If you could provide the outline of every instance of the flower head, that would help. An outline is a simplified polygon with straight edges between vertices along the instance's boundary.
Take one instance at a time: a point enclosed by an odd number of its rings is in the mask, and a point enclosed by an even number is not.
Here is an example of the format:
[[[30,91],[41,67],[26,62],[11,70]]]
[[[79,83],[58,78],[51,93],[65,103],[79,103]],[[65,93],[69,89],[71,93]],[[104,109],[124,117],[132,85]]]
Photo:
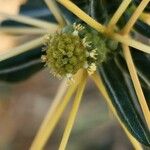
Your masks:
[[[71,34],[63,33],[57,33],[53,36],[49,36],[48,40],[46,42],[46,56],[45,54],[46,60],[46,65],[50,68],[52,73],[59,77],[67,77],[71,75],[76,73],[79,69],[83,67],[84,63],[86,60],[86,50],[82,43],[80,38]]]
[[[65,77],[69,79],[71,79],[72,75],[76,74],[78,70],[83,68],[86,69],[89,75],[93,74],[96,70],[97,66],[101,64],[102,62],[106,60],[107,56],[107,55],[110,51],[110,44],[108,45],[105,38],[100,34],[99,34],[94,30],[90,28],[83,26],[84,25],[74,23],[73,25],[69,25],[62,29],[61,33],[56,33],[52,36],[48,35],[45,44],[46,42],[45,52],[46,50],[46,55],[42,56],[42,60],[43,60],[54,75],[58,77]]]

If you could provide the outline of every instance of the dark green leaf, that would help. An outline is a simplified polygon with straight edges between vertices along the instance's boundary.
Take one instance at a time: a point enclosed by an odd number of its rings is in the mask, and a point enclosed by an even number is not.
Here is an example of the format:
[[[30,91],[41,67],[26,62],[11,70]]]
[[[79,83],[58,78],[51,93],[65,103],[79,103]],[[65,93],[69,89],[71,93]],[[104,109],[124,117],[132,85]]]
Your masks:
[[[139,69],[141,73],[142,71],[142,73],[149,81],[150,83],[150,69],[149,71],[150,63],[150,54],[145,53],[138,50],[134,48],[131,48],[132,56],[135,64],[138,69],[138,71]]]
[[[9,82],[13,82],[20,81],[26,79],[36,72],[42,69],[44,65],[41,61],[40,56],[41,58],[42,53],[41,51],[42,47],[35,49],[32,50],[21,54],[8,59],[0,62],[0,80],[8,81]]]
[[[131,134],[139,141],[144,144],[148,146],[150,146],[150,134],[147,128],[141,118],[138,111],[137,110],[133,101],[137,100],[133,86],[131,82],[130,78],[124,76],[123,74],[117,66],[114,60],[112,59],[104,63],[100,68],[100,73],[109,95],[112,101],[112,103],[117,112],[119,117],[121,120],[125,125]]]
[[[110,17],[111,16],[115,13],[115,12],[119,6],[121,4],[122,0],[111,0],[111,3],[110,0],[104,0],[105,2],[105,6]]]
[[[107,22],[108,18],[107,10],[105,6],[105,1],[103,0],[91,0],[90,3],[90,13],[91,17],[98,21],[98,22],[103,23],[103,24]]]
[[[150,95],[148,94],[148,90],[150,94],[150,81],[148,77],[149,76],[149,72],[147,68],[149,63],[150,62],[146,61],[145,57],[142,56],[144,55],[148,55],[144,53],[136,50],[134,50],[130,52],[135,55],[132,55],[133,60],[135,60],[137,61],[134,61],[135,67],[136,65],[137,72],[139,76],[140,82],[145,96],[148,106],[150,106]],[[118,55],[116,59],[115,59],[117,63],[117,65],[122,72],[123,73],[124,73],[130,77],[129,75],[127,66],[125,61],[123,57],[119,55],[119,57]],[[145,70],[144,68],[145,65]],[[137,54],[139,55],[136,55]]]
[[[144,94],[145,98],[146,98],[149,109],[150,109],[150,88],[142,86],[144,87],[142,87]]]

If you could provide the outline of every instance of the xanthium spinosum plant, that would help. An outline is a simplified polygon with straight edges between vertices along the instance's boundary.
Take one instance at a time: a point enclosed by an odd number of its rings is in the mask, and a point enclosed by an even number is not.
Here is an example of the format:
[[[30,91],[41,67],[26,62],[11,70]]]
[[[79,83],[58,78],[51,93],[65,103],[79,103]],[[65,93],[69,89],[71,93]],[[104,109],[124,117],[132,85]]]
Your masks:
[[[5,33],[26,34],[41,34],[42,36],[15,48],[11,50],[11,52],[0,55],[0,80],[11,81],[23,80],[20,75],[17,79],[16,72],[22,73],[23,69],[28,69],[22,74],[26,79],[33,73],[43,68],[43,62],[53,75],[63,80],[62,83],[54,100],[31,146],[30,150],[40,150],[44,148],[49,137],[50,137],[72,96],[76,92],[75,98],[59,148],[59,150],[65,150],[71,131],[73,127],[78,110],[86,83],[88,77],[92,79],[104,97],[108,105],[129,138],[135,149],[142,150],[144,145],[150,147],[150,134],[149,130],[150,126],[149,96],[150,82],[148,67],[150,62],[149,58],[150,50],[150,46],[135,38],[137,34],[144,35],[146,39],[150,39],[150,4],[150,0],[114,0],[111,2],[107,0],[72,0],[45,0],[45,3],[51,12],[50,17],[53,15],[58,23],[50,22],[21,15],[14,16],[0,12],[0,15],[15,21],[32,26],[30,27],[5,27],[5,22],[0,26],[0,31]],[[19,58],[23,57],[31,61],[28,64]],[[138,101],[137,102],[142,114],[140,114],[134,101]],[[45,45],[38,51],[33,49],[42,45]],[[38,59],[43,58],[39,61],[35,61],[35,55]],[[16,66],[19,62],[23,65]],[[66,83],[66,78],[69,83],[69,85]],[[28,70],[31,66],[32,70]]]

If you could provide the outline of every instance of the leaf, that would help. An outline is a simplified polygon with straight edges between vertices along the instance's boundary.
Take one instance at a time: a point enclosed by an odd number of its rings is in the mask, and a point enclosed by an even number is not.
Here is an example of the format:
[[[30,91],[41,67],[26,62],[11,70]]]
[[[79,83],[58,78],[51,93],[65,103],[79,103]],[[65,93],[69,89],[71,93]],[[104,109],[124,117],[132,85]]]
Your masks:
[[[108,17],[107,10],[105,6],[105,1],[103,0],[91,0],[90,3],[90,13],[91,17],[95,19],[97,21],[104,24],[105,23],[108,21]]]
[[[141,75],[140,76],[141,82],[145,84],[142,84],[142,88],[144,93],[144,95],[147,101],[147,103],[150,109],[150,73],[149,69],[150,65],[150,54],[144,53],[133,48],[131,48],[132,55],[134,62],[135,65],[138,70],[138,71]]]
[[[150,26],[149,25],[145,23],[140,20],[137,20],[137,21],[134,26],[135,29],[140,33],[148,38],[150,38]]]
[[[136,50],[138,49],[132,48],[131,47],[132,56],[135,64],[138,69],[138,71],[139,69],[141,73],[142,71],[142,73],[149,81],[150,83],[150,73],[149,69],[150,65],[150,54],[144,53],[140,51]]]
[[[0,64],[0,80],[6,81],[9,82],[14,82],[24,80],[30,77],[31,75],[40,70],[43,68],[44,64],[42,63],[40,58],[42,54],[41,49],[41,47],[40,47],[27,52],[21,54],[14,57],[12,57],[4,61],[1,61]]]
[[[115,62],[113,59],[111,59],[106,62],[100,67],[99,71],[101,75],[105,86],[112,101],[112,103],[117,112],[120,119],[125,125],[131,134],[140,142],[148,146],[150,146],[150,135],[149,131],[142,120],[137,109],[134,104],[133,101],[137,101],[137,97],[135,96],[135,92],[133,86],[131,82],[131,79],[120,71]]]
[[[115,12],[119,6],[121,4],[122,0],[111,0],[111,3],[110,0],[104,0],[105,6],[109,15],[110,18]]]
[[[150,88],[146,87],[142,87],[144,94],[145,97],[149,108],[150,110]]]
[[[137,58],[135,55],[132,55],[132,56],[133,60],[138,59],[138,60],[136,63],[134,60],[134,63],[137,69],[137,74],[138,72],[140,82],[144,93],[144,95],[146,99],[148,106],[150,106],[150,95],[148,94],[148,90],[150,94],[150,81],[146,76],[146,71],[148,76],[149,76],[148,69],[147,71],[146,67],[145,67],[145,72],[142,66],[145,66],[145,65],[146,63],[147,65],[146,64],[147,67],[148,66],[149,62],[147,60],[145,63],[145,58],[144,57],[142,58],[142,54],[143,54],[146,55],[148,54],[135,50],[134,50],[130,52],[133,54],[134,53],[139,53],[139,55],[141,52],[141,55],[138,56]],[[117,65],[121,71],[123,73],[127,75],[128,75],[129,79],[130,77],[130,75],[129,75],[127,66],[124,58],[120,55],[116,57]],[[140,56],[141,56],[141,58],[140,60]],[[139,67],[138,65],[139,63]],[[141,60],[142,59],[142,62]]]

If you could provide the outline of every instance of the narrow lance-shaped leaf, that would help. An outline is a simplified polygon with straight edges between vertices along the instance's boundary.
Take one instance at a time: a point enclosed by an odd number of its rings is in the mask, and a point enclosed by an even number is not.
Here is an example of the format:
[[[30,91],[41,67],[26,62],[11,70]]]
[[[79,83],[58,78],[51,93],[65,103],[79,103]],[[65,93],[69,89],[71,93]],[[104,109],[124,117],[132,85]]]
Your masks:
[[[112,15],[113,15],[119,6],[121,4],[122,0],[111,0],[111,3],[110,0],[103,0],[103,4],[105,4],[105,8],[107,9],[107,12],[110,18]]]
[[[0,62],[0,80],[6,81],[9,82],[14,82],[24,80],[28,78],[36,72],[42,69],[44,65],[41,61],[40,56],[41,58],[42,53],[41,49],[43,49],[40,47],[27,52],[21,54],[8,59]]]
[[[90,13],[91,17],[95,19],[97,21],[104,24],[105,23],[107,22],[108,18],[107,10],[105,6],[105,0],[91,0],[90,3]]]
[[[146,68],[146,67],[145,68],[146,70],[143,69],[144,64],[147,64],[144,66],[146,66],[148,66],[149,62],[144,59],[146,58],[142,56],[140,57],[141,56],[139,55],[139,59],[138,56],[136,57],[135,57],[136,55],[133,55],[133,60],[137,59],[137,63],[134,60],[134,63],[136,67],[139,78],[144,94],[146,100],[149,107],[150,109],[150,93],[149,95],[150,91],[149,93],[150,89],[150,82],[149,78],[146,77],[150,75],[149,74],[148,72],[149,72]],[[119,55],[115,58],[116,62],[116,63],[119,68],[122,72],[122,74],[126,74],[126,77],[127,75],[129,79],[130,77],[130,75],[129,75],[127,66],[124,58],[120,55]],[[141,53],[140,51],[137,51],[133,50],[132,52],[131,50],[132,54],[135,53],[140,54]],[[146,55],[148,54],[143,53],[142,51],[143,54],[141,54],[142,55],[144,55],[144,54]],[[139,65],[137,65],[138,62]]]
[[[135,64],[139,71],[140,70],[142,73],[149,81],[150,83],[150,69],[149,71],[150,63],[150,54],[147,54],[139,51],[133,48],[131,48],[131,50],[133,58]]]
[[[149,71],[150,65],[150,54],[148,54],[135,50],[137,49],[131,48],[132,56],[137,69],[138,70],[139,76],[144,83],[144,85],[142,86],[145,97],[147,101],[147,103],[150,109],[150,69]]]
[[[120,119],[125,125],[131,134],[138,140],[142,143],[148,146],[150,146],[150,135],[149,131],[145,125],[138,112],[133,102],[135,99],[133,101],[133,96],[131,96],[131,92],[133,93],[135,92],[133,88],[133,87],[128,88],[127,85],[126,81],[122,73],[117,66],[113,59],[112,59],[110,60],[109,60],[100,67],[100,71],[99,71],[101,75],[105,86],[112,101],[112,103],[117,112]],[[129,79],[128,82],[130,82]],[[136,98],[135,95],[134,98]]]

